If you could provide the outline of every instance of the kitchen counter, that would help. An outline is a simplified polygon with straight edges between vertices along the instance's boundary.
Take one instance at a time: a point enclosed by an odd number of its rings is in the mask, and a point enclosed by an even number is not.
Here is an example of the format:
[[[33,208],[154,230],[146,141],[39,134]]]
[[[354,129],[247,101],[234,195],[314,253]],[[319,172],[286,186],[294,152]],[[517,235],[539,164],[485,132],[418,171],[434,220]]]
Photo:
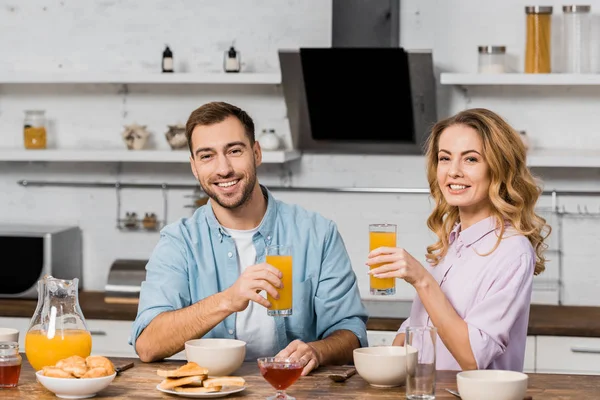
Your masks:
[[[373,388],[357,374],[343,383],[334,383],[326,376],[332,372],[342,372],[346,367],[323,367],[300,379],[286,391],[299,399],[339,398],[344,399],[379,400],[404,398],[404,387],[394,388]],[[94,398],[133,399],[166,399],[175,397],[158,391],[155,386],[163,379],[156,375],[156,369],[160,367],[174,368],[184,363],[183,361],[174,361],[145,364],[136,359],[112,359],[116,363],[134,361],[134,367],[123,372],[105,389]],[[600,376],[533,374],[528,374],[529,380],[527,395],[535,399],[553,400],[582,399],[597,398],[600,385]],[[56,396],[36,381],[35,374],[25,357],[18,386],[13,389],[0,389],[3,399],[44,399],[55,400]],[[229,396],[226,398],[263,399],[276,393],[275,391],[261,376],[256,363],[250,362],[245,364],[234,374],[245,378],[247,387],[244,391]],[[456,371],[438,371],[436,387],[436,399],[456,399],[445,388],[456,390]]]
[[[528,335],[558,336],[600,337],[600,307],[573,306],[531,305]],[[104,302],[104,292],[92,292],[82,291],[79,297],[80,303],[84,316],[88,319],[97,319],[134,321],[137,311],[137,304],[109,304]],[[23,317],[30,318],[35,310],[37,300],[25,299],[0,299],[0,317]],[[369,318],[367,326],[368,330],[396,331],[404,320],[403,318],[378,318]]]

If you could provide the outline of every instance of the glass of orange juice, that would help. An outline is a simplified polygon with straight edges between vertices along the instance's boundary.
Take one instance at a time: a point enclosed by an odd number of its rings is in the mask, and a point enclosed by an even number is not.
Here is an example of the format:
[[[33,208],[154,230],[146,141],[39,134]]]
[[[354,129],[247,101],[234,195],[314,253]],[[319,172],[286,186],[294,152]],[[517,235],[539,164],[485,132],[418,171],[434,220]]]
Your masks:
[[[272,304],[268,311],[268,315],[273,316],[292,316],[292,300],[293,290],[292,247],[288,245],[274,245],[266,247],[266,262],[282,272],[282,278],[283,288],[278,288],[279,299],[274,299],[271,295],[267,293],[267,300]]]
[[[369,224],[369,241],[370,243],[369,250],[372,251],[380,247],[396,247],[396,240],[397,226],[394,224]],[[371,275],[370,278],[370,293],[374,295],[391,295],[395,294],[395,278],[377,278]],[[370,266],[370,270],[379,267],[384,264],[375,264]]]

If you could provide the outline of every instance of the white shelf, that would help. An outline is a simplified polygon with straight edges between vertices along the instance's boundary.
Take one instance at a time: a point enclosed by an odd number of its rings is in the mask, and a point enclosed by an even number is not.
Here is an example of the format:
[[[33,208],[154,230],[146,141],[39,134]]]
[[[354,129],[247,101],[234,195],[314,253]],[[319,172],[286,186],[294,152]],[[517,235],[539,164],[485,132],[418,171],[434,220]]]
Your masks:
[[[498,74],[460,73],[442,73],[440,77],[440,83],[444,85],[462,85],[466,86],[471,85],[544,85],[548,86],[557,85],[568,85],[572,86],[585,85],[600,85],[600,74],[563,74],[559,73],[543,74],[510,73]]]
[[[527,157],[527,165],[531,167],[566,168],[600,168],[600,150],[553,149],[531,150]]]
[[[253,73],[249,72],[231,73],[220,72],[208,73],[96,73],[77,72],[69,73],[62,72],[58,73],[42,73],[30,72],[16,73],[0,72],[0,84],[281,84],[281,76],[279,72],[269,73]]]
[[[189,163],[189,151],[185,150],[131,150],[131,151],[119,149],[111,150],[107,149],[103,150],[58,149],[36,150],[10,149],[0,149],[0,161],[33,162],[133,162],[160,163]],[[283,163],[300,158],[301,154],[299,151],[294,150],[290,151],[262,151],[262,163]]]

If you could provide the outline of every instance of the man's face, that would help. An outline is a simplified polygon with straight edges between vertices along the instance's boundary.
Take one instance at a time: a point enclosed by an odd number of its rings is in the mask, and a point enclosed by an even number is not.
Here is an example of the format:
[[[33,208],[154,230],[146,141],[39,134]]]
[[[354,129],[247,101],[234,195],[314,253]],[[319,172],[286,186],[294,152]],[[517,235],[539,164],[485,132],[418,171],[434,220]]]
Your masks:
[[[258,142],[251,144],[240,121],[234,117],[228,117],[224,121],[211,125],[195,126],[191,136],[191,140],[194,156],[189,158],[194,175],[207,195],[223,208],[235,209],[245,204],[250,198],[256,183],[256,167],[261,163],[261,152]]]

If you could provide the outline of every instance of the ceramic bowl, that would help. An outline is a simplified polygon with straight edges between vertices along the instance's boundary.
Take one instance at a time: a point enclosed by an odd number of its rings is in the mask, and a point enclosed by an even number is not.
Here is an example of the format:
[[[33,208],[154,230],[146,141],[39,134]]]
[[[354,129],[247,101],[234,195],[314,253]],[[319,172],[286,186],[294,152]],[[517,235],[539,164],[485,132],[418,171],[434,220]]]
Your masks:
[[[246,342],[240,340],[232,339],[205,338],[192,340],[185,342],[185,349],[186,357],[188,362],[194,362],[203,367],[207,368],[209,376],[223,376],[230,375],[242,366],[246,353]]]
[[[176,150],[187,149],[188,147],[185,125],[168,125],[169,130],[165,134],[166,139],[172,150]]]
[[[470,371],[463,371],[457,374],[457,382],[458,390],[463,400],[477,400],[481,399],[492,400],[522,400],[525,396],[528,385],[528,376],[523,373],[513,371],[497,370],[474,370]]]
[[[47,389],[55,394],[58,398],[73,399],[88,398],[93,397],[99,392],[109,386],[116,376],[116,372],[108,376],[96,378],[90,378],[74,379],[47,377],[41,374],[42,371],[36,371],[36,379]]]
[[[409,360],[406,359],[406,348],[402,346],[378,346],[374,347],[358,348],[353,351],[354,363],[358,374],[371,385],[377,387],[393,387],[405,384],[406,378],[406,371],[407,361],[416,362],[417,349],[408,346],[408,353]]]

